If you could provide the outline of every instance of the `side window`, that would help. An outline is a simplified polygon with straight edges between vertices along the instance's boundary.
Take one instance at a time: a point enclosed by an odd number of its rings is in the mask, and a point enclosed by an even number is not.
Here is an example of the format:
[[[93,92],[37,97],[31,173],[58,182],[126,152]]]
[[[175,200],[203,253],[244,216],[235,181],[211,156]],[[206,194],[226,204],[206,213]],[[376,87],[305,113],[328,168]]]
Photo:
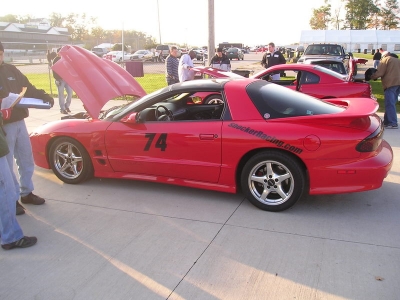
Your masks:
[[[300,81],[302,85],[303,84],[315,84],[319,82],[320,80],[319,76],[316,75],[316,74],[308,72],[302,72]]]

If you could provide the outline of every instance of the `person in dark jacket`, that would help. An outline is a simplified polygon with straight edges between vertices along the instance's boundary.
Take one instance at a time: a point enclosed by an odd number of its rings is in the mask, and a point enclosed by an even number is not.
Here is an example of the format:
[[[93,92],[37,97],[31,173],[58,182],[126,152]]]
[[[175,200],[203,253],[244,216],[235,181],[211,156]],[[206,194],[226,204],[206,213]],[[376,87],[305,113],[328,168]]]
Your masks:
[[[34,189],[32,178],[34,170],[34,165],[32,149],[27,128],[24,119],[29,116],[28,108],[14,107],[12,115],[9,119],[4,121],[3,128],[6,134],[7,143],[10,151],[6,157],[9,165],[9,169],[13,171],[14,157],[18,168],[20,183],[15,179],[14,184],[17,194],[21,196],[21,202],[25,204],[33,204],[37,205],[45,203],[44,199],[32,193]],[[25,86],[26,88],[25,97],[41,99],[45,103],[49,103],[52,107],[54,104],[54,99],[43,90],[39,90],[29,82],[28,78],[24,75],[14,66],[10,64],[4,63],[4,48],[0,41],[0,80],[9,93],[20,94]],[[17,214],[24,214],[24,208],[16,201]],[[1,109],[8,108],[3,106],[3,101]]]
[[[22,229],[16,219],[16,208],[15,204],[19,197],[14,188],[14,180],[15,176],[12,169],[10,169],[6,156],[9,152],[6,139],[2,128],[3,120],[8,120],[11,116],[11,108],[0,110],[0,191],[0,231],[1,247],[6,250],[9,250],[15,248],[26,248],[35,245],[37,241],[37,237],[30,237],[24,236]],[[0,84],[0,100],[10,94],[5,92],[5,88]]]
[[[377,69],[378,66],[382,55],[381,54],[380,50],[378,49],[376,49],[376,51],[373,56],[373,68],[376,69]]]
[[[71,112],[69,108],[72,100],[73,91],[71,87],[53,70],[53,76],[55,79],[55,83],[57,87],[58,91],[58,97],[59,101],[60,111],[63,114],[67,114]],[[58,52],[62,49],[58,47],[57,51],[57,55],[54,59],[52,65],[54,65],[57,61],[61,59],[61,58],[58,54]],[[64,94],[64,90],[65,90],[67,94],[67,98],[65,100]]]
[[[286,60],[280,51],[275,49],[275,44],[271,42],[271,43],[268,44],[268,51],[264,54],[262,59],[261,61],[261,65],[266,68],[281,64],[286,64]],[[275,74],[272,76],[272,80],[279,80],[280,78],[280,74],[278,73],[279,74]]]
[[[211,58],[210,65],[211,67],[220,69],[226,71],[231,71],[231,63],[228,57],[223,53],[223,49],[221,47],[217,49],[215,56]]]

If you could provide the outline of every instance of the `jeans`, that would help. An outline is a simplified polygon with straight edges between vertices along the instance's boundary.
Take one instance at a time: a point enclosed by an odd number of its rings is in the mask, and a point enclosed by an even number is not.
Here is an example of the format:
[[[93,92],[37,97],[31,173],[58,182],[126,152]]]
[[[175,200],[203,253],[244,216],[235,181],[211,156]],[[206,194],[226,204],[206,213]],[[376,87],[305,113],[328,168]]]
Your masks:
[[[0,230],[1,244],[7,244],[15,242],[19,240],[24,236],[21,228],[16,219],[16,202],[18,199],[18,195],[13,187],[13,176],[15,179],[15,176],[9,168],[8,162],[5,156],[0,157],[0,222]]]
[[[398,125],[397,118],[396,106],[400,92],[400,86],[394,86],[387,88],[384,92],[384,103],[385,107],[384,120],[384,125]]]
[[[373,68],[377,69],[380,62],[380,60],[373,60]]]
[[[14,157],[17,164],[20,182],[19,184],[15,176],[13,176],[15,189],[18,195],[25,196],[32,192],[34,188],[32,180],[34,169],[34,163],[31,145],[26,125],[24,120],[18,121],[2,125],[6,133],[6,138],[10,153],[6,155],[10,170],[13,170]]]
[[[60,110],[64,110],[69,109],[71,103],[73,91],[71,87],[63,80],[58,80],[58,84],[56,83],[58,91],[58,95],[59,101]],[[64,100],[64,88],[67,93],[67,97],[66,100]]]

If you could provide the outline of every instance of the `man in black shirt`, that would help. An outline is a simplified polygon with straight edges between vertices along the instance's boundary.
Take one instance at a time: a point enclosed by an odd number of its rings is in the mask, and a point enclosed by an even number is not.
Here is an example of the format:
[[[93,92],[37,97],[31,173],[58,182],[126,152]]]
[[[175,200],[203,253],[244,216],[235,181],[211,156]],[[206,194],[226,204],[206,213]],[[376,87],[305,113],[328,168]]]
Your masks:
[[[273,67],[271,66],[282,64],[286,64],[286,60],[280,51],[275,49],[275,44],[271,42],[271,43],[268,44],[268,51],[264,54],[262,59],[261,61],[261,65],[266,68]],[[278,73],[279,74],[275,74],[272,76],[272,80],[279,80],[280,78],[280,74]]]
[[[34,161],[28,131],[24,119],[29,116],[29,112],[27,108],[18,107],[14,107],[10,119],[4,120],[3,128],[6,134],[6,136],[9,152],[6,156],[9,165],[9,169],[13,171],[14,158],[17,165],[20,179],[19,184],[15,177],[14,183],[16,191],[21,197],[21,202],[25,204],[30,204],[39,205],[44,203],[46,200],[32,193],[34,189],[32,178],[34,170]],[[29,82],[28,78],[19,71],[15,66],[4,62],[4,47],[0,41],[0,80],[9,93],[17,94],[21,93],[23,87],[26,87],[25,97],[32,98],[42,99],[44,103],[49,103],[51,107],[54,105],[54,99],[48,94],[44,90],[38,89]],[[16,210],[17,214],[24,214],[24,209],[17,200],[16,205]],[[9,108],[4,106],[4,100],[1,108]]]
[[[231,71],[231,64],[229,58],[223,53],[223,49],[221,47],[217,49],[215,56],[211,58],[210,65],[211,67],[220,69],[226,71]]]

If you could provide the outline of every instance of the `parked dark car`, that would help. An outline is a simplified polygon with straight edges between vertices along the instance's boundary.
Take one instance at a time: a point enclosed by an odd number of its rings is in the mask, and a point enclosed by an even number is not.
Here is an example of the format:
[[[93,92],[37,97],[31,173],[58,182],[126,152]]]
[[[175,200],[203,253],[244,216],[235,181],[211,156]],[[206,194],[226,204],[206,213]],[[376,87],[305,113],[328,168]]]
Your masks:
[[[233,59],[242,60],[244,59],[244,54],[241,49],[237,48],[229,48],[226,52],[227,57],[231,60]]]

